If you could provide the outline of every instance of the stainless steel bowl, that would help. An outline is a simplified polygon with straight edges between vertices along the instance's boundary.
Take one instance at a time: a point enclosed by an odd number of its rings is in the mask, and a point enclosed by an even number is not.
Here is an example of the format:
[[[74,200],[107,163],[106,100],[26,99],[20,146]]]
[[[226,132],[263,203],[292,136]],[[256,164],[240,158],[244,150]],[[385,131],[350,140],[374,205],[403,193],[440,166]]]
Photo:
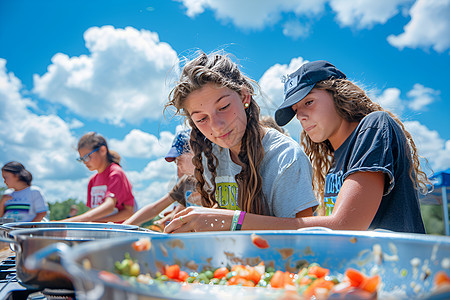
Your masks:
[[[218,267],[236,264],[245,264],[254,265],[261,261],[278,269],[296,271],[305,261],[309,263],[316,262],[325,267],[330,268],[333,274],[343,274],[347,268],[355,268],[362,271],[368,275],[379,274],[383,281],[378,295],[380,299],[421,299],[430,296],[433,275],[441,269],[449,273],[450,253],[450,238],[427,235],[379,232],[335,231],[331,232],[323,231],[304,232],[292,231],[260,231],[255,233],[269,242],[269,249],[259,249],[252,243],[251,232],[219,232],[162,235],[151,237],[152,247],[150,251],[136,252],[131,245],[137,238],[97,241],[67,249],[56,244],[33,257],[28,261],[31,265],[40,263],[45,268],[45,257],[51,253],[59,253],[65,270],[70,274],[76,289],[77,299],[153,299],[157,298],[178,299],[232,299],[233,297],[249,299],[274,299],[280,296],[280,291],[276,289],[220,287],[205,285],[194,285],[182,286],[176,283],[141,285],[143,284],[131,284],[126,281],[112,282],[98,276],[101,271],[113,271],[114,262],[122,260],[126,252],[139,261],[143,273],[156,274],[164,265],[178,263],[186,272],[195,269],[199,271],[206,267]],[[82,266],[88,260],[92,268],[87,270]]]
[[[30,269],[25,267],[25,259],[37,251],[55,243],[63,243],[69,246],[72,246],[91,241],[102,239],[113,239],[133,236],[148,237],[155,235],[159,235],[162,233],[154,233],[132,230],[107,229],[99,228],[95,229],[91,228],[80,229],[76,228],[35,228],[33,229],[12,230],[9,234],[12,238],[0,238],[0,241],[11,243],[16,254],[16,272],[18,280],[24,285],[35,288],[72,289],[73,285],[64,269],[57,265],[55,267],[48,270]]]

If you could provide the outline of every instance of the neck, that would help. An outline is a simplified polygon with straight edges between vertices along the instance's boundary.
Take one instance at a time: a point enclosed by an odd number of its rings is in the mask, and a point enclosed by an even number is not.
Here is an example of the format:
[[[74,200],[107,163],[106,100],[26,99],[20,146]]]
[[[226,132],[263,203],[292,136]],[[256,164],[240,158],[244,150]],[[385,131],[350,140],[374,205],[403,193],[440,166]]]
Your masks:
[[[14,187],[15,192],[16,191],[20,191],[25,189],[29,187],[30,186],[26,183],[24,182],[21,182],[17,183],[16,187]]]
[[[329,140],[334,150],[338,149],[345,141],[355,129],[358,126],[359,122],[350,122],[344,121],[337,132],[331,137],[330,136]]]
[[[98,173],[101,173],[107,168],[111,165],[111,162],[107,161],[105,163],[100,166],[97,170]]]

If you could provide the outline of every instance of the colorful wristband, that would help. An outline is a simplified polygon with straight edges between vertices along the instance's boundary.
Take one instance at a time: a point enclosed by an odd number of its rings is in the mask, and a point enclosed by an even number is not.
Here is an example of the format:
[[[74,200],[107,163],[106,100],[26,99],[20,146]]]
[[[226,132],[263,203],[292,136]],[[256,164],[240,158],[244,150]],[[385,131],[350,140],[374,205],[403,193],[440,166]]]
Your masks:
[[[246,213],[245,211],[241,211],[239,217],[236,227],[236,230],[241,230],[241,229],[244,219]]]
[[[230,230],[232,231],[236,230],[237,224],[239,219],[240,213],[240,211],[239,210],[235,210],[233,217],[231,226]]]

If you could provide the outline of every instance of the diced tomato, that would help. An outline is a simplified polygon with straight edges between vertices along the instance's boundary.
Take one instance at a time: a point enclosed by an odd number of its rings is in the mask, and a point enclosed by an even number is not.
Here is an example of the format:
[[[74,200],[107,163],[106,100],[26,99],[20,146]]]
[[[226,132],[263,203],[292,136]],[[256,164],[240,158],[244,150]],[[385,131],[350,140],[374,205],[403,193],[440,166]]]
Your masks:
[[[434,279],[434,284],[437,286],[439,286],[443,284],[450,284],[450,277],[443,271],[438,271],[435,276]]]
[[[380,276],[378,275],[376,275],[372,277],[366,277],[361,284],[360,288],[370,293],[372,293],[376,291],[380,282]]]
[[[285,282],[285,275],[283,271],[277,270],[272,277],[270,281],[270,285],[274,288],[284,288]]]
[[[308,275],[313,275],[319,278],[323,277],[329,274],[329,269],[324,268],[319,266],[311,266],[308,270]]]
[[[179,265],[175,264],[174,265],[168,266],[166,266],[165,270],[165,274],[168,278],[173,279],[179,279],[180,273],[180,269]]]
[[[319,288],[323,288],[329,290],[331,290],[334,285],[335,284],[331,281],[325,280],[324,278],[320,278],[316,280],[315,280],[311,285],[307,287],[303,294],[303,295],[306,299],[310,299],[312,296],[316,295],[316,290]]]
[[[255,246],[259,248],[264,249],[269,248],[269,244],[266,240],[259,236],[254,233],[251,236],[252,241]]]
[[[260,281],[262,274],[261,274],[253,267],[247,267],[248,273],[248,277],[247,279],[252,281],[256,284]]]
[[[140,252],[142,251],[146,251],[150,250],[151,246],[151,242],[150,239],[146,238],[142,238],[132,244],[133,249]]]
[[[222,279],[224,277],[229,273],[229,271],[226,267],[222,267],[217,269],[214,271],[214,278]]]
[[[121,281],[120,277],[113,273],[106,271],[103,270],[98,273],[99,278],[104,280],[108,282],[117,283],[121,282]]]
[[[189,276],[189,274],[188,273],[184,271],[180,271],[179,274],[179,280],[183,282],[185,282]]]
[[[365,278],[364,274],[354,269],[350,268],[346,270],[345,275],[347,277],[349,281],[351,286],[355,287],[359,287],[363,282]]]

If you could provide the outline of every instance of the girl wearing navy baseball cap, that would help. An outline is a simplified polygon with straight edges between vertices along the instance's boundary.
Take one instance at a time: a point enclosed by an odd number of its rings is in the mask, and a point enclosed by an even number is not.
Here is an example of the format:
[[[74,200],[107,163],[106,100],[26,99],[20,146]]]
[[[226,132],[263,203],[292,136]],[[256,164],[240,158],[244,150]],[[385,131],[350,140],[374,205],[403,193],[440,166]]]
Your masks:
[[[313,61],[305,64],[285,79],[285,100],[274,115],[279,126],[285,126],[295,115],[302,125],[301,143],[312,162],[314,170],[314,187],[321,204],[317,212],[318,216],[300,219],[299,227],[322,226],[334,229],[351,230],[383,229],[402,232],[425,233],[420,211],[418,192],[427,193],[427,184],[431,184],[426,175],[420,168],[418,153],[414,141],[402,122],[392,113],[383,109],[380,105],[370,100],[363,90],[346,78],[345,74],[327,61]]]

